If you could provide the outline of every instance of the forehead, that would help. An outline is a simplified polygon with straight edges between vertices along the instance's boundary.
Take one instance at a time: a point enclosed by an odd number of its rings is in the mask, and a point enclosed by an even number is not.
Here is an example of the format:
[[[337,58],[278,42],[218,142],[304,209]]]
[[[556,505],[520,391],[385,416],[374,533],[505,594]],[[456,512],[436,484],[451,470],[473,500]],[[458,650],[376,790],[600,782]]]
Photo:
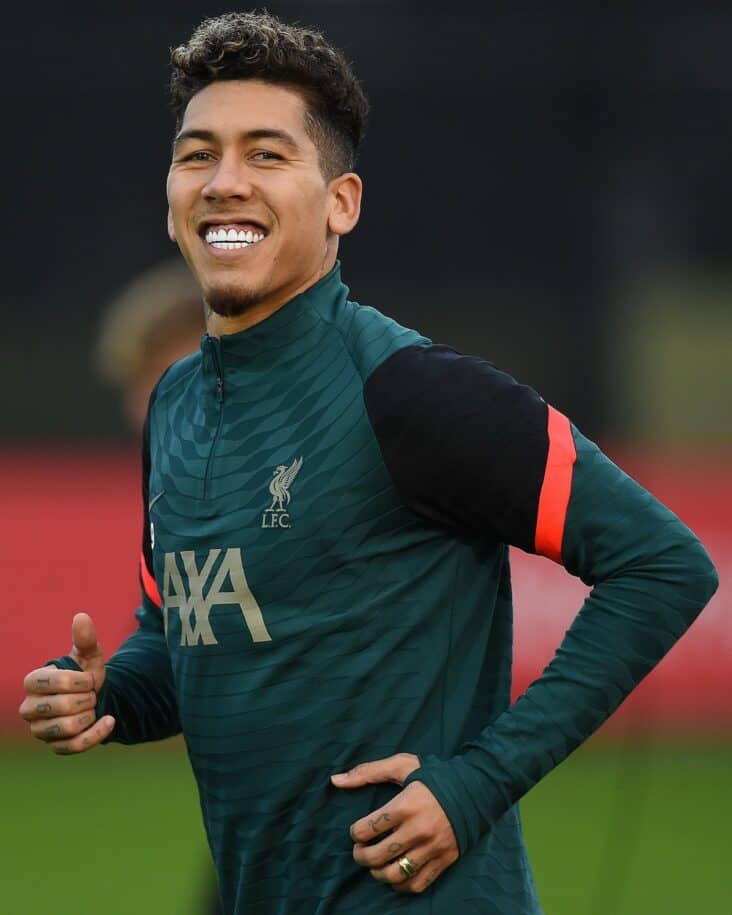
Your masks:
[[[305,106],[302,96],[296,90],[254,79],[246,80],[222,80],[211,83],[193,96],[185,109],[181,129],[194,129],[209,130],[223,134],[229,132],[238,134],[249,130],[269,127],[285,129],[300,139],[306,140],[305,121]]]

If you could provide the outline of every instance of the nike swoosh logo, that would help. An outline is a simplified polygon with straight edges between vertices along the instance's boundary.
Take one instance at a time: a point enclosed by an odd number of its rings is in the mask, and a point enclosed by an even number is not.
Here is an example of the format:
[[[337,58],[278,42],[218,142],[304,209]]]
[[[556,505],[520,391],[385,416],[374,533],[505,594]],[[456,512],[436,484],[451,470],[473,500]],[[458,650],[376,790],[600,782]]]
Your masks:
[[[151,510],[157,501],[165,494],[165,490],[163,490],[148,502],[148,510]]]

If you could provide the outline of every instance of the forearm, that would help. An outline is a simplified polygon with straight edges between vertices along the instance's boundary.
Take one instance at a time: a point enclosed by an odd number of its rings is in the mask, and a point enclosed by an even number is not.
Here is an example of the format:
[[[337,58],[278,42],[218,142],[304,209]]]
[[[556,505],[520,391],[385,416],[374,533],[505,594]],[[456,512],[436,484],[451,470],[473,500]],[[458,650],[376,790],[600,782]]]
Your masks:
[[[171,667],[159,613],[144,607],[137,613],[141,625],[120,647],[107,662],[105,670],[105,681],[97,697],[96,716],[113,715],[117,724],[107,741],[132,744],[163,739],[180,733],[180,726]],[[67,656],[48,662],[63,668],[78,668],[72,658]]]
[[[424,759],[422,768],[409,779],[423,781],[440,801],[456,831],[461,851],[471,847],[484,832],[523,795],[593,733],[604,722],[685,631],[713,593],[716,580],[711,564],[699,544],[681,544],[661,559],[667,577],[649,579],[647,567],[595,586],[544,674],[512,706],[450,760]]]
[[[717,575],[707,553],[697,539],[671,512],[615,467],[588,441],[575,432],[578,456],[563,553],[564,566],[594,587],[543,675],[507,710],[449,760],[427,758],[412,779],[422,780],[435,794],[451,820],[462,851],[474,844],[508,808],[584,741],[611,715],[621,702],[655,666],[692,623],[717,588]]]

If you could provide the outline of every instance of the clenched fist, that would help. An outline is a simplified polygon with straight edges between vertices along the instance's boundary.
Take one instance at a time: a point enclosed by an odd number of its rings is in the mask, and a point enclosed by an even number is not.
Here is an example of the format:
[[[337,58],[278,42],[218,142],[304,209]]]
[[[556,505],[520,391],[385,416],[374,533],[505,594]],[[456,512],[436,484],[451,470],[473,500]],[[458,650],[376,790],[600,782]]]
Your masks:
[[[72,624],[72,648],[70,654],[82,671],[61,670],[53,666],[44,667],[33,671],[25,677],[24,688],[26,696],[19,709],[19,715],[29,723],[32,736],[48,743],[56,754],[66,755],[83,752],[97,745],[112,733],[115,723],[113,716],[105,716],[97,721],[95,710],[98,691],[103,684],[105,676],[105,662],[92,619],[87,613],[79,613],[74,616]]]

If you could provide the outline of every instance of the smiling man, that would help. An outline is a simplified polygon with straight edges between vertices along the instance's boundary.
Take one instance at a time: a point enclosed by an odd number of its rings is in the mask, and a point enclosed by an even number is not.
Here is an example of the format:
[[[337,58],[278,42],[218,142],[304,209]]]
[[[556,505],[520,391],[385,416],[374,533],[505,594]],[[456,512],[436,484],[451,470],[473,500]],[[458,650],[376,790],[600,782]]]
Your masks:
[[[209,333],[213,336],[239,331],[258,322],[314,284],[334,267],[339,237],[351,230],[358,221],[362,181],[348,169],[353,153],[327,134],[335,129],[307,105],[308,95],[284,84],[273,84],[257,77],[245,81],[229,79],[213,82],[196,92],[185,107],[175,141],[168,181],[169,229],[201,285],[210,314]],[[356,83],[352,80],[355,110],[351,127],[354,148],[359,138],[367,105]],[[178,87],[185,98],[188,88]]]
[[[716,573],[699,541],[677,518],[615,466],[558,411],[488,362],[463,356],[350,301],[336,261],[339,238],[353,229],[359,217],[361,181],[353,171],[367,104],[344,58],[314,32],[284,24],[267,14],[231,14],[202,23],[187,45],[173,51],[172,96],[177,125],[168,185],[169,229],[204,292],[207,327],[200,352],[171,366],[150,399],[143,446],[142,603],[138,630],[106,663],[89,615],[74,617],[72,653],[28,674],[21,711],[35,736],[68,755],[110,739],[131,744],[184,732],[227,915],[443,915],[447,912],[536,915],[540,910],[521,834],[517,801],[600,725],[691,624],[716,588]],[[510,704],[512,618],[508,544],[544,555],[594,587],[549,667],[514,705]]]

